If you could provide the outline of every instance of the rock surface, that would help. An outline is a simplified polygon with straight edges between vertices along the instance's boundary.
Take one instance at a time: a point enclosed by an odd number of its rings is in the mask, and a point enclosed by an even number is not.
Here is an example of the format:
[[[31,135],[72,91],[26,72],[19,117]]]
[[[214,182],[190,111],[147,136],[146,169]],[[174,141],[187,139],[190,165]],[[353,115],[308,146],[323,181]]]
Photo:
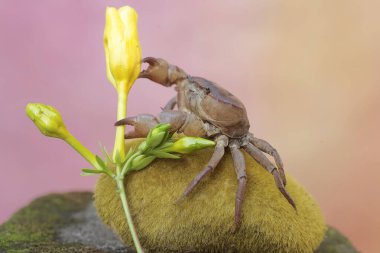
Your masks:
[[[6,222],[0,226],[0,253],[32,253],[36,252],[81,253],[88,253],[92,252],[97,253],[124,253],[135,252],[129,248],[124,246],[112,232],[106,227],[103,224],[97,216],[92,203],[92,193],[86,192],[79,192],[75,193],[53,194],[42,197],[35,200],[30,204],[16,213]],[[347,239],[335,229],[329,228],[320,247],[315,253],[358,253]]]
[[[20,210],[13,215],[10,220],[0,226],[0,253],[20,253],[49,252],[60,253],[67,252],[80,253],[95,252],[99,253],[116,252],[130,252],[110,230],[100,221],[92,204],[92,193],[88,192],[57,194],[48,195],[37,199],[32,202],[26,207]]]

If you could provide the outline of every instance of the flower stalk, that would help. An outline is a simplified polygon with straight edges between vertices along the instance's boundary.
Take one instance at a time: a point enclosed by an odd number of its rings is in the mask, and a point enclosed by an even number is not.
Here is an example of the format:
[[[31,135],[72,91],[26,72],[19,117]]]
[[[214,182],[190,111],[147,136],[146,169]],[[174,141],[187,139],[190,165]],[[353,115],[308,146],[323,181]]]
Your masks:
[[[124,184],[124,178],[119,178],[121,179],[116,179],[119,196],[121,200],[124,212],[132,238],[133,241],[137,252],[140,253],[144,252],[138,237],[133,221],[129,208],[125,191]]]
[[[83,145],[70,133],[69,134],[64,140],[67,143],[75,150],[86,160],[95,168],[99,168],[99,164],[97,163],[95,155]]]
[[[116,127],[116,132],[115,139],[113,157],[115,161],[117,156],[119,158],[122,160],[125,158],[125,144],[124,140],[125,130],[125,125],[121,125]],[[120,120],[126,118],[127,112],[127,106],[128,98],[127,93],[124,89],[123,91],[124,86],[119,87],[122,90],[118,90],[118,95],[117,116],[117,120]]]

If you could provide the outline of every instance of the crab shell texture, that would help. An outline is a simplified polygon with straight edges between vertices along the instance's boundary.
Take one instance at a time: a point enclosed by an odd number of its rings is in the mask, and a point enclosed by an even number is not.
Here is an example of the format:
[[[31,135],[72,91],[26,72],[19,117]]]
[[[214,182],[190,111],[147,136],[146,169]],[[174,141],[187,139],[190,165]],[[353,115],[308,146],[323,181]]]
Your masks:
[[[272,175],[265,170],[253,159],[245,153],[248,182],[243,207],[242,225],[237,232],[231,233],[234,223],[234,200],[237,187],[231,152],[227,152],[214,172],[202,181],[198,187],[187,197],[176,204],[176,201],[189,182],[189,178],[193,178],[207,163],[213,151],[211,148],[189,154],[179,159],[157,159],[145,169],[127,175],[125,182],[126,192],[134,222],[142,245],[149,252],[242,252],[265,253],[311,253],[317,249],[323,238],[326,228],[320,209],[310,195],[291,177],[287,174],[288,180],[287,189],[297,204],[297,210],[293,209],[275,186]],[[127,245],[133,245],[120,200],[113,180],[106,176],[100,176],[95,191],[95,205],[99,215],[104,222],[113,229]],[[142,139],[131,139],[126,141],[127,149],[138,145]]]
[[[178,104],[179,110],[186,111],[194,113],[204,121],[208,122],[220,129],[222,133],[232,138],[236,138],[241,137],[247,134],[250,126],[246,110],[242,102],[225,89],[214,83],[201,77],[190,77],[185,79],[177,84],[178,90]]]

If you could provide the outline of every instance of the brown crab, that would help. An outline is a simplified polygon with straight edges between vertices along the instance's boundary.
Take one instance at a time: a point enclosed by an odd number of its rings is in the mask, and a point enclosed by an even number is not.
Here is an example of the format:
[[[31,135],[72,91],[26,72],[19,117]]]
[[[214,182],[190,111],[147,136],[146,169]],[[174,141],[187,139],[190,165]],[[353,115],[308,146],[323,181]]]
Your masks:
[[[199,182],[217,166],[225,152],[225,147],[229,147],[233,159],[238,182],[235,204],[235,228],[239,227],[241,219],[241,209],[245,191],[247,178],[244,158],[240,148],[242,148],[274,176],[275,183],[282,194],[295,209],[297,207],[285,188],[286,182],[282,161],[277,151],[266,141],[255,137],[249,131],[250,126],[245,107],[237,98],[225,89],[210,81],[200,77],[194,77],[187,74],[181,69],[160,58],[147,57],[141,61],[149,64],[148,68],[140,73],[139,78],[147,78],[166,87],[176,85],[177,96],[171,99],[157,117],[149,114],[142,114],[118,121],[115,125],[121,125],[125,124],[134,126],[134,130],[126,134],[126,138],[145,137],[153,126],[159,123],[171,123],[171,132],[182,132],[186,135],[203,137],[213,139],[216,143],[214,152],[206,167],[195,177],[185,190],[181,198],[189,194]],[[262,152],[269,154],[273,157],[277,167],[273,165],[270,161]],[[173,110],[177,103],[178,110]]]

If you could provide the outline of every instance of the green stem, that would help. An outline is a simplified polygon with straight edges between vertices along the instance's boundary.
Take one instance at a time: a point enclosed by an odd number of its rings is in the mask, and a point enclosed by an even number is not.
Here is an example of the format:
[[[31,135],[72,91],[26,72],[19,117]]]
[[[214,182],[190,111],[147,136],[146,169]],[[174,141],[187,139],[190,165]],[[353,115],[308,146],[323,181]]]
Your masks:
[[[98,167],[98,163],[97,162],[94,154],[84,146],[70,133],[69,133],[67,137],[64,140],[72,147],[83,157],[93,166],[96,168]]]
[[[117,126],[116,128],[116,132],[114,148],[113,155],[114,161],[117,156],[118,153],[120,158],[122,160],[123,160],[125,156],[125,144],[124,140],[125,130],[125,126],[123,125],[121,126]],[[127,109],[127,96],[126,85],[121,84],[119,85],[120,89],[116,92],[118,92],[118,97],[117,116],[117,120],[120,120],[125,118],[126,117]]]
[[[119,177],[119,175],[116,179],[118,190],[119,192],[119,196],[121,200],[124,211],[127,221],[130,232],[136,249],[137,253],[142,253],[144,252],[137,235],[136,230],[133,223],[132,216],[131,216],[128,204],[124,186],[124,177]],[[119,165],[117,171],[120,172],[120,168]]]
[[[128,159],[121,171],[120,175],[124,178],[130,168],[131,164],[131,163],[135,157],[136,157],[143,153],[141,151],[137,151],[129,158]]]

